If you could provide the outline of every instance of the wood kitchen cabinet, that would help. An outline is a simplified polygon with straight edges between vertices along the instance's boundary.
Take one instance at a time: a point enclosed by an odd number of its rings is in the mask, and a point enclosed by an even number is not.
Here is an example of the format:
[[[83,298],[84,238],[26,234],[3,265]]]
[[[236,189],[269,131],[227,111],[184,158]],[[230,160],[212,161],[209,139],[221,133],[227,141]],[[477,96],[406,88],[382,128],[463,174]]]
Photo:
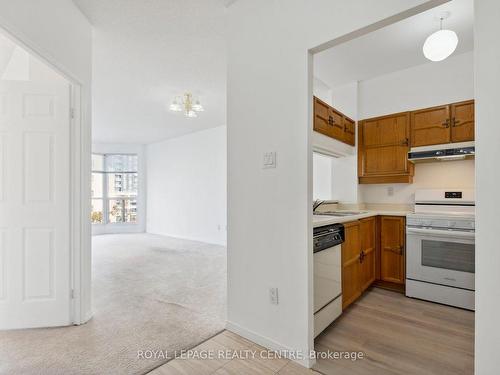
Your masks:
[[[330,125],[329,114],[329,110],[330,106],[317,98],[314,98],[314,130],[328,136],[333,136],[333,132]]]
[[[410,134],[410,112],[405,112],[396,114],[363,120],[358,124],[358,175],[359,183],[411,183],[413,178],[414,170],[413,164],[408,161],[409,142]]]
[[[383,281],[398,284],[405,284],[405,218],[398,216],[382,216],[380,220],[380,279]]]
[[[375,216],[357,221],[344,224],[345,230],[345,241],[342,247],[342,301],[343,309],[347,308],[353,302],[372,284],[375,279],[375,273],[376,223]]]
[[[360,269],[360,255],[361,251],[360,234],[360,223],[357,221],[344,224],[345,234],[345,241],[342,245],[342,308],[344,309],[357,299],[361,294]]]
[[[314,113],[313,130],[322,134],[353,146],[355,145],[355,121],[346,116],[342,113],[318,98],[314,96]]]
[[[446,105],[442,106],[429,108],[411,112],[411,143],[412,147],[449,143],[451,139],[450,106]]]
[[[374,217],[364,219],[360,220],[361,252],[361,258],[360,283],[362,292],[365,290],[374,282],[376,278],[376,218]]]
[[[404,254],[405,244],[405,217],[397,216],[376,216],[350,222],[344,224],[345,232],[345,240],[342,246],[342,308],[345,309],[360,297],[364,291],[372,285],[399,291],[403,291],[405,282],[405,258]]]
[[[344,123],[344,142],[350,145],[353,146],[355,145],[355,121],[345,116],[344,117],[343,119]]]
[[[460,142],[473,141],[475,137],[474,129],[475,125],[475,111],[474,100],[467,101],[451,104],[451,142]]]
[[[462,102],[455,103],[413,111],[411,113],[411,146],[416,147],[459,142],[474,141],[474,99]]]

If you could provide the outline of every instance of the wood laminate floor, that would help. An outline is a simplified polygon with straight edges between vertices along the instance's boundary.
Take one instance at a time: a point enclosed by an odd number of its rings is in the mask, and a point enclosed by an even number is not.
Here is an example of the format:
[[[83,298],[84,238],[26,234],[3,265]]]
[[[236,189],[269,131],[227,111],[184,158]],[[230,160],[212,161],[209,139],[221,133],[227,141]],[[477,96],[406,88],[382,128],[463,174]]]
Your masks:
[[[335,350],[340,351],[363,351],[366,355],[366,359],[355,361],[338,361],[318,360],[313,369],[325,374],[348,374],[393,375],[397,374],[414,375],[448,375],[473,374],[474,352],[474,312],[405,297],[403,294],[373,287],[363,296],[345,311],[341,317],[316,338],[315,351]]]
[[[473,374],[474,350],[474,313],[468,311],[423,301],[408,298],[399,293],[376,288],[372,288],[341,315],[341,317],[317,337],[315,348],[317,352],[364,352],[365,359],[353,361],[348,359],[336,360],[319,359],[313,369],[306,369],[284,358],[263,359],[258,356],[254,358],[175,359],[151,372],[150,375],[267,375],[277,374],[300,375],[305,374],[348,375],[434,375],[448,375]],[[265,349],[231,332],[225,331],[195,348],[198,353],[228,351],[249,351],[257,353]]]

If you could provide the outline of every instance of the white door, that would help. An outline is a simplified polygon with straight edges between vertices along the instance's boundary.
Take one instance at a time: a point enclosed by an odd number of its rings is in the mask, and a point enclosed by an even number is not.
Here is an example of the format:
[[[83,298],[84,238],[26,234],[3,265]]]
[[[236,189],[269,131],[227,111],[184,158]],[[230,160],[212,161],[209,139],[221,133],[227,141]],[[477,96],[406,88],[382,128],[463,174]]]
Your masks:
[[[70,302],[70,180],[70,85],[66,83],[44,83],[0,81],[0,329],[58,326],[71,324]]]

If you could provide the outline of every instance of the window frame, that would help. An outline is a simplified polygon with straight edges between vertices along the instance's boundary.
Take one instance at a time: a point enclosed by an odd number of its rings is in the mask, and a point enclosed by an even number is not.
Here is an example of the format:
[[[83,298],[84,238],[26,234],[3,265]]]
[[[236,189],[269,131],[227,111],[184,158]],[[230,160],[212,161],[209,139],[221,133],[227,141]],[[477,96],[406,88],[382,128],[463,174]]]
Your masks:
[[[102,174],[102,197],[91,197],[91,200],[102,200],[103,203],[102,208],[102,213],[103,219],[101,223],[91,221],[92,226],[93,225],[138,225],[138,211],[139,203],[140,185],[139,180],[140,176],[139,167],[139,154],[126,152],[101,153],[97,152],[92,152],[92,156],[95,155],[102,156],[103,160],[103,166],[102,170],[94,170],[92,167],[91,174]],[[117,173],[128,174],[137,174],[137,191],[135,195],[124,197],[114,196],[110,196],[109,193],[108,175]],[[120,221],[122,222],[111,222],[109,218],[110,209],[109,208],[110,201],[114,200],[129,201],[136,200],[136,220],[133,222]],[[107,171],[108,163],[108,157],[117,155],[122,156],[133,156],[137,157],[137,170],[133,171],[126,170],[122,171]],[[125,204],[122,210],[122,218],[125,218]]]

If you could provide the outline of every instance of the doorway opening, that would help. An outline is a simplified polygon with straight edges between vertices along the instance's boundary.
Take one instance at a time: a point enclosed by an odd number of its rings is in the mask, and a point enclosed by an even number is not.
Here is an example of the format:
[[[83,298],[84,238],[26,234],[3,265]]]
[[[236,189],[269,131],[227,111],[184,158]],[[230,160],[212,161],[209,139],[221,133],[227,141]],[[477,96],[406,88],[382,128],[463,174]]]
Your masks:
[[[340,368],[352,368],[353,372],[365,367],[368,374],[397,366],[399,372],[411,372],[413,367],[422,365],[409,360],[395,363],[373,347],[385,347],[402,357],[418,349],[415,345],[422,345],[422,351],[434,341],[450,342],[457,338],[453,333],[436,333],[432,326],[453,326],[463,338],[428,359],[438,367],[447,368],[448,362],[443,357],[453,358],[454,371],[468,373],[473,371],[474,317],[474,272],[461,273],[462,279],[447,275],[452,271],[440,267],[441,279],[414,280],[413,269],[427,271],[412,253],[430,242],[419,245],[409,233],[407,217],[416,221],[415,207],[422,204],[433,190],[436,195],[436,204],[444,206],[448,191],[456,189],[464,200],[475,187],[474,138],[473,0],[452,0],[436,7],[404,15],[327,43],[313,50],[312,101],[313,132],[312,136],[313,168],[312,190],[315,198],[322,197],[327,202],[315,210],[313,226],[343,224],[345,237],[336,273],[342,284],[342,304],[331,302],[331,319],[326,324],[324,315],[320,315],[323,333],[314,332],[316,350],[334,349],[343,346],[346,350],[361,351],[374,360],[373,366],[361,365],[357,362],[342,365],[319,359],[314,369],[328,373]],[[448,54],[437,61],[434,55],[429,53],[428,37],[441,29],[456,33],[458,40]],[[414,330],[420,315],[432,310],[436,320],[426,322],[430,329]],[[473,269],[474,235],[467,229],[468,271]],[[441,240],[439,248],[433,240],[433,255],[442,260],[444,242],[458,253],[461,246]],[[474,227],[473,209],[455,213]],[[448,291],[446,297],[436,295],[437,288]],[[360,343],[356,338],[370,336],[375,339]],[[420,152],[430,153],[424,164]],[[462,354],[456,355],[455,344],[460,346]],[[453,157],[440,158],[442,150]],[[363,321],[368,310],[372,312],[371,318]],[[406,322],[393,323],[402,315]],[[469,154],[453,155],[465,149]],[[467,280],[467,286],[457,284],[462,280]],[[328,311],[330,305],[318,307]],[[318,270],[313,269],[316,280]],[[454,326],[458,317],[461,323]]]

